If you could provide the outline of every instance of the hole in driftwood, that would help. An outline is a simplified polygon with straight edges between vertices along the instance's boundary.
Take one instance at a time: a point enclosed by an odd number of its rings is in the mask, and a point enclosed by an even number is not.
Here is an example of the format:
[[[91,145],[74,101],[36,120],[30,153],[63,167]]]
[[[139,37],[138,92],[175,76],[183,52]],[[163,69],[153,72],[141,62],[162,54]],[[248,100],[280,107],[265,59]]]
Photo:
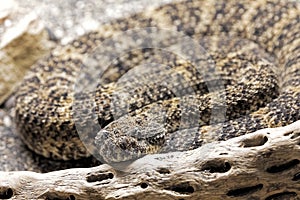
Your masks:
[[[281,192],[283,193],[278,193],[270,196],[265,199],[266,200],[277,200],[288,199],[292,199],[290,198],[295,197],[298,195],[294,192]]]
[[[217,161],[209,161],[205,164],[204,165],[202,169],[200,170],[205,171],[209,171],[211,173],[224,173],[230,170],[231,168],[231,167],[230,163],[225,161],[219,160]]]
[[[300,179],[300,172],[297,173],[293,176],[292,181],[299,181]]]
[[[289,132],[283,135],[286,136],[291,135],[291,139],[295,139],[299,137],[300,137],[300,132],[296,132],[293,131]]]
[[[70,195],[70,197],[66,200],[76,200],[75,196],[74,195]]]
[[[221,153],[218,155],[228,155],[228,153],[224,152],[225,153]]]
[[[165,168],[158,168],[157,171],[158,173],[163,174],[167,174],[171,173],[169,169]]]
[[[105,180],[114,178],[114,174],[112,173],[96,173],[94,174],[88,174],[86,178],[87,182],[96,182]]]
[[[148,184],[144,182],[143,183],[142,182],[140,186],[142,187],[140,188],[146,189],[148,186]]]
[[[243,140],[241,146],[246,148],[260,146],[264,145],[268,140],[268,137],[267,137],[263,135],[257,135],[252,138],[250,138]]]
[[[268,168],[267,169],[266,171],[270,173],[278,173],[292,168],[300,163],[300,161],[297,159],[293,159],[295,160],[292,160],[288,162],[281,165],[278,165],[272,166]]]
[[[294,133],[291,138],[291,139],[295,139],[299,137],[300,137],[300,133]]]
[[[271,157],[273,152],[271,151],[267,151],[263,153],[262,152],[262,157],[265,158],[270,158]]]
[[[195,191],[193,187],[188,183],[180,183],[182,184],[178,184],[164,189],[170,190],[183,194],[190,194],[194,192]]]
[[[13,195],[13,190],[10,188],[0,188],[0,199],[10,199]]]
[[[291,131],[286,133],[285,132],[284,136],[288,136],[289,135],[294,134],[294,131]]]
[[[259,184],[257,185],[248,187],[240,188],[228,191],[227,196],[231,196],[235,197],[247,195],[251,193],[252,193],[256,192],[262,189],[263,188],[263,184]]]

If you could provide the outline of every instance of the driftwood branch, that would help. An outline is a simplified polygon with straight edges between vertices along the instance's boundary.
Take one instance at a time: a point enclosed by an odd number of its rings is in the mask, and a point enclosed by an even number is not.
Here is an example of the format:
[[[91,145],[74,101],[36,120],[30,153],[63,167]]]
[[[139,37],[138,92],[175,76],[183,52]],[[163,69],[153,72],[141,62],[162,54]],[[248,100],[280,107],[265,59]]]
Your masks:
[[[264,129],[257,132],[218,143],[212,143],[191,151],[152,155],[146,156],[132,163],[122,172],[116,170],[107,164],[92,168],[69,169],[42,174],[31,172],[0,172],[0,199],[68,199],[72,200],[87,199],[193,199],[294,199],[300,198],[300,121],[285,127],[272,129]]]

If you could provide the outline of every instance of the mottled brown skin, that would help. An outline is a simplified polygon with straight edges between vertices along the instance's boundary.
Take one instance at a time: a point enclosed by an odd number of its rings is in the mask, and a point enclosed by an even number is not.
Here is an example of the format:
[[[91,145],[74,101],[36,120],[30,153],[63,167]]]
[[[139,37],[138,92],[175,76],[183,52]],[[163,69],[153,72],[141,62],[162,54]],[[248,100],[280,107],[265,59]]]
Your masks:
[[[88,131],[87,138],[91,140],[97,135],[95,151],[101,154],[102,159],[107,162],[115,162],[124,161],[150,153],[194,149],[207,142],[225,140],[263,128],[283,126],[300,119],[300,16],[300,4],[294,1],[266,0],[249,1],[243,0],[191,0],[166,5],[154,10],[149,10],[124,19],[119,19],[101,27],[96,31],[88,34],[63,47],[59,47],[52,52],[50,56],[36,64],[19,89],[16,102],[16,122],[18,130],[29,148],[39,154],[56,159],[76,159],[90,155],[78,136],[75,125],[76,118],[72,106],[74,100],[72,88],[78,77],[84,56],[91,54],[93,49],[103,41],[111,36],[133,28],[155,27],[182,32],[196,40],[207,49],[216,63],[216,77],[208,80],[213,82],[221,78],[224,88],[217,88],[226,100],[221,106],[226,105],[226,120],[220,124],[217,116],[214,124],[210,124],[212,116],[211,95],[205,86],[207,80],[197,74],[192,63],[174,55],[165,56],[163,52],[156,50],[132,51],[119,58],[106,70],[96,91],[95,108],[101,126],[106,128],[98,133],[94,130]],[[139,79],[177,73],[184,76],[183,92],[193,87],[189,110],[182,109],[178,104],[181,98],[176,97],[169,88],[161,88],[154,84],[135,88],[135,76],[129,77],[129,84],[116,84],[119,78],[136,65],[157,62],[171,67],[137,77]],[[133,90],[139,95],[128,98],[128,105],[118,104],[115,109],[112,99],[114,92]],[[167,109],[163,123],[155,124],[157,118],[149,114],[148,110],[160,104]],[[191,120],[189,124],[180,124],[181,116],[194,112],[201,114],[201,119]],[[147,131],[143,129],[150,122],[158,127]],[[105,46],[105,52],[115,52],[115,46]],[[172,42],[167,40],[162,42],[166,46]],[[138,135],[142,133],[144,139],[136,139]],[[210,68],[202,68],[208,72]],[[145,117],[155,119],[149,121]],[[82,115],[88,117],[90,113]],[[203,126],[198,128],[198,123]]]

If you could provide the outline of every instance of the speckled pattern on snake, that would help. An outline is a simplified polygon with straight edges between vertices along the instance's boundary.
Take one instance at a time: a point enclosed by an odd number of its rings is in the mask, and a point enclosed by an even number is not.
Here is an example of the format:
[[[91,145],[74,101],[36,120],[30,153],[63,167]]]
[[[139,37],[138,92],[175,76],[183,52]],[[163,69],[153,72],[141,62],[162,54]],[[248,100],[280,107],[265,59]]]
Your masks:
[[[156,48],[133,49],[114,60],[104,73],[95,91],[80,95],[76,111],[80,112],[80,98],[89,97],[94,98],[95,103],[92,108],[102,129],[87,131],[85,138],[94,141],[94,150],[107,162],[119,162],[137,158],[147,154],[172,151],[181,151],[194,149],[208,142],[225,140],[255,131],[262,128],[284,126],[300,119],[300,3],[292,0],[258,0],[254,1],[240,0],[189,0],[169,4],[102,25],[98,30],[87,34],[64,46],[57,47],[49,56],[35,64],[17,91],[16,106],[16,125],[21,136],[30,149],[46,157],[65,160],[82,158],[90,155],[78,136],[75,124],[76,118],[74,112],[74,84],[81,73],[81,67],[85,67],[83,61],[86,56],[93,54],[94,49],[110,38],[112,42],[104,45],[107,59],[122,45],[129,46],[133,43],[143,42],[143,38],[131,38],[121,44],[111,36],[116,35],[122,36],[124,31],[132,29],[142,31],[142,36],[148,33],[142,29],[149,27],[165,30],[176,34],[163,35],[166,39],[154,38],[146,41],[154,46],[160,45],[164,47],[176,45],[190,54],[194,51],[193,47],[186,44],[174,44],[173,37],[182,32],[204,48],[214,62],[214,66],[208,65],[204,55],[195,55],[200,57],[199,66],[179,55]],[[89,110],[82,109],[82,126],[88,126]],[[119,94],[129,94],[124,102],[115,97]],[[141,65],[146,69],[130,73],[135,67]],[[166,79],[171,79],[171,86],[163,85]],[[222,119],[222,110],[226,116]],[[212,76],[204,77],[208,74],[215,74]],[[121,78],[127,74],[126,80]]]

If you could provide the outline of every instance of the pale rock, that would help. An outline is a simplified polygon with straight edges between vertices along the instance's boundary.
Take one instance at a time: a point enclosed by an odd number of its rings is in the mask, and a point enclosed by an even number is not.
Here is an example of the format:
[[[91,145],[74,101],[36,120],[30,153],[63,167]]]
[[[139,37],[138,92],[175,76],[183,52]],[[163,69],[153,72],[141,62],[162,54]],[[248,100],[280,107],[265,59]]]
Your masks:
[[[0,72],[0,104],[2,104],[22,80],[30,66],[47,53],[54,47],[53,43],[48,40],[48,35],[44,27],[43,23],[39,20],[38,13],[34,11],[28,12],[28,9],[19,8],[15,2],[11,0],[0,1],[0,65],[1,69]]]

